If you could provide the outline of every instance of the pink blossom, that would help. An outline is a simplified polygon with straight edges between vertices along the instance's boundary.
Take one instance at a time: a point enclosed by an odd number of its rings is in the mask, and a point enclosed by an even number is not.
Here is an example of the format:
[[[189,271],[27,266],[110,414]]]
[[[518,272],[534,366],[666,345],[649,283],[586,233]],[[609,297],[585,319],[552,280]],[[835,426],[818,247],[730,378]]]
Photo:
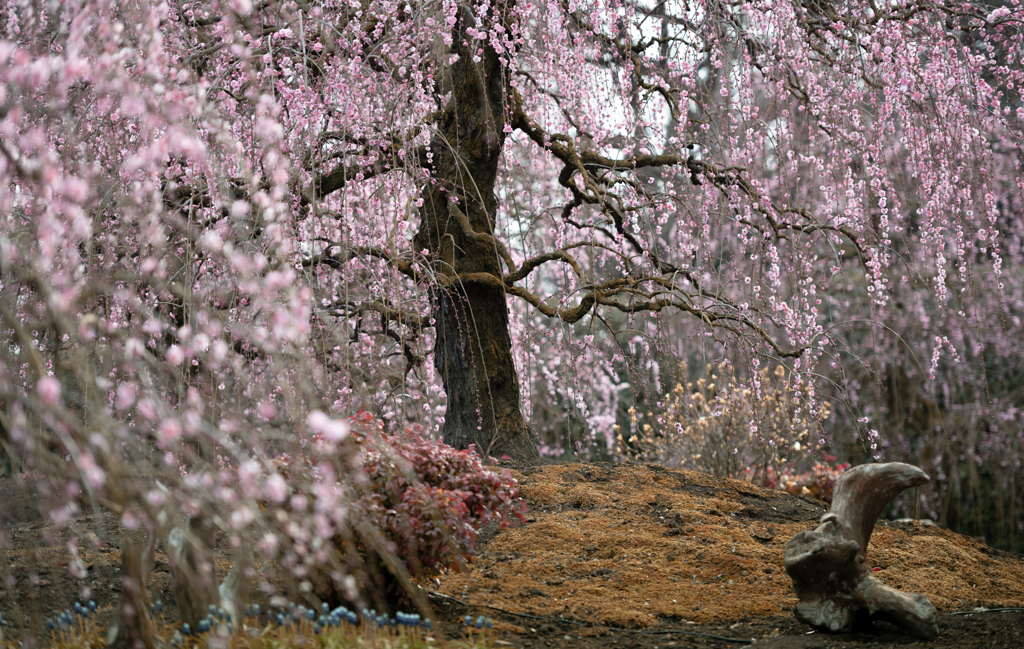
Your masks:
[[[252,5],[250,0],[230,0],[230,5],[233,11],[234,11],[240,15],[245,16],[251,13],[252,9]]]
[[[40,400],[47,406],[55,406],[60,401],[61,395],[61,384],[55,377],[47,376],[38,381],[37,388]]]
[[[154,420],[158,417],[154,402],[148,397],[147,397],[140,400],[138,404],[138,410],[141,415],[147,419]]]
[[[218,361],[224,360],[227,356],[228,350],[227,344],[223,341],[218,339],[213,342],[212,347],[213,358]]]
[[[139,519],[130,509],[126,509],[122,515],[121,522],[124,527],[129,530],[136,530],[139,526]]]
[[[176,442],[181,437],[183,430],[181,424],[177,419],[171,418],[162,420],[159,426],[159,441],[163,446],[167,446]]]
[[[96,463],[94,458],[88,454],[83,454],[78,461],[78,467],[83,475],[86,484],[93,490],[98,489],[105,484],[106,477],[103,471]]]
[[[259,404],[258,410],[260,415],[266,419],[269,419],[277,415],[277,408],[272,402],[268,401],[264,401]]]
[[[264,493],[266,498],[273,502],[279,503],[284,502],[287,496],[288,487],[286,482],[280,474],[275,472],[268,477],[264,486]]]
[[[259,546],[260,550],[265,557],[270,558],[275,557],[279,546],[279,541],[276,535],[268,531],[259,542]]]
[[[64,178],[62,185],[62,193],[70,200],[74,202],[81,203],[85,201],[88,195],[88,184],[79,178]]]
[[[250,525],[255,520],[255,516],[252,511],[248,506],[243,506],[231,512],[230,521],[233,530],[239,530],[243,529]]]
[[[137,389],[137,386],[133,383],[129,382],[118,385],[116,392],[116,407],[120,410],[126,409],[134,403]]]
[[[241,200],[235,200],[231,206],[231,214],[236,218],[244,218],[251,212],[251,206],[249,202]]]
[[[243,490],[250,493],[255,487],[256,483],[256,479],[261,473],[260,465],[256,461],[249,460],[241,464],[238,472],[239,478],[239,482]]]
[[[173,365],[180,365],[184,359],[184,351],[177,345],[172,345],[167,349],[166,356],[167,360]]]
[[[146,493],[146,502],[152,507],[157,508],[162,506],[166,500],[166,497],[164,492],[158,489],[153,489]]]
[[[70,576],[75,579],[84,579],[87,575],[87,570],[84,562],[80,559],[76,558],[69,562],[68,567],[68,571]]]
[[[310,412],[307,418],[307,423],[312,431],[317,433],[321,433],[327,441],[335,443],[339,442],[347,437],[350,431],[350,427],[347,421],[340,419],[335,419],[331,418],[319,410],[315,410]]]
[[[1004,6],[1001,6],[989,13],[986,19],[989,22],[996,22],[1005,16],[1009,16],[1011,12],[1009,8]]]

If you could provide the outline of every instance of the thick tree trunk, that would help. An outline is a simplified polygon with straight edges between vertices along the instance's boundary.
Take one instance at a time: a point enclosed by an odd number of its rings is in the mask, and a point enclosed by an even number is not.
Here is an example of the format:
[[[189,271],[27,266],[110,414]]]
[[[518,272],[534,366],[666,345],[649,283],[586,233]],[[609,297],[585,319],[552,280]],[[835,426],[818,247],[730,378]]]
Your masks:
[[[181,621],[189,624],[193,630],[197,629],[200,621],[208,615],[210,605],[219,605],[220,599],[212,549],[216,538],[216,528],[208,518],[202,515],[189,517],[185,530],[174,528],[169,535],[167,545],[171,576],[171,586],[177,601]]]
[[[472,285],[456,286],[451,289],[437,291],[435,302],[437,340],[435,344],[435,367],[442,378],[447,395],[447,409],[444,430],[444,441],[454,447],[463,449],[474,443],[480,453],[495,457],[508,456],[521,462],[539,458],[532,431],[520,411],[520,387],[511,353],[506,297],[500,290]]]
[[[519,382],[511,351],[507,297],[499,282],[466,281],[467,273],[501,279],[502,269],[493,235],[497,202],[494,187],[504,141],[509,89],[507,74],[493,48],[467,35],[465,29],[479,26],[467,8],[461,8],[453,34],[452,53],[459,55],[451,69],[452,97],[445,110],[431,148],[434,158],[432,179],[421,189],[424,200],[416,242],[417,248],[430,250],[440,279],[433,295],[436,324],[435,365],[447,392],[447,411],[443,437],[446,443],[460,449],[474,443],[481,454],[500,457],[504,454],[521,461],[539,458],[532,431],[521,413]],[[475,49],[483,46],[483,55],[474,61]]]
[[[149,609],[150,601],[147,586],[148,576],[152,569],[154,560],[155,532],[133,532],[125,530],[122,534],[121,542],[122,560],[122,595],[117,613],[118,617],[116,632],[112,632],[113,638],[109,645],[113,649],[154,649],[154,631]]]

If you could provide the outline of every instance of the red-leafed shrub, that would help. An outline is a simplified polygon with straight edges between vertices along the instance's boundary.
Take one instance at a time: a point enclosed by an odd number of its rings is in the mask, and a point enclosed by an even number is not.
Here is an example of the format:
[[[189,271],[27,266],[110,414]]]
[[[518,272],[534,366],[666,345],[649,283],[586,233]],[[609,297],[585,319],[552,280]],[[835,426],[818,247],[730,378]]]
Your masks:
[[[364,561],[362,566],[349,565],[342,571],[330,571],[320,562],[305,560],[301,557],[278,557],[294,575],[296,562],[307,564],[306,576],[319,595],[331,598],[331,592],[340,588],[339,575],[352,574],[360,584],[368,580],[393,591],[397,582],[383,554],[389,551],[402,561],[413,578],[428,575],[443,569],[463,569],[477,552],[476,543],[481,526],[496,520],[504,527],[513,519],[524,520],[525,504],[519,495],[517,482],[507,471],[486,466],[475,450],[457,450],[444,443],[423,437],[416,427],[409,427],[399,434],[385,434],[381,422],[362,412],[346,421],[350,430],[343,440],[337,440],[337,419],[323,425],[333,427],[333,441],[326,440],[324,432],[316,432],[300,457],[279,456],[274,464],[290,486],[323,484],[328,477],[358,474],[358,479],[347,481],[356,486],[344,524],[335,526],[330,542],[336,548],[355,548]],[[356,453],[337,453],[340,444],[356,444]],[[315,498],[301,500],[309,509],[310,519],[315,518]],[[295,525],[280,530],[292,537]]]
[[[764,486],[798,495],[815,498],[831,504],[835,482],[851,465],[847,463],[833,465],[828,462],[835,462],[835,456],[826,456],[827,462],[817,462],[810,471],[797,474],[786,468],[780,474],[769,468],[768,476]]]
[[[483,524],[496,520],[507,526],[510,517],[524,520],[525,505],[519,496],[516,480],[505,470],[498,472],[484,465],[479,455],[472,450],[457,450],[441,442],[423,438],[416,431],[408,430],[404,434],[393,436],[379,433],[379,442],[365,442],[367,449],[363,466],[369,479],[369,492],[356,503],[373,518],[374,522],[395,545],[395,550],[413,573],[428,573],[440,568],[464,568],[467,560],[476,553],[477,532]]]

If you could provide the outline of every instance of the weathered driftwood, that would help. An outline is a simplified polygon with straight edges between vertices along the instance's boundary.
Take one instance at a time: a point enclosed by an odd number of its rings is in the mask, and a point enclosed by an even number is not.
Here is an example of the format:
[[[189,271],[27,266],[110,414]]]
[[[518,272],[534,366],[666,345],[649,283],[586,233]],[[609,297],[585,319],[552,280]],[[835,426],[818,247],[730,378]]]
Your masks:
[[[933,639],[938,633],[936,609],[925,595],[903,593],[883,584],[874,578],[866,562],[866,550],[877,518],[889,501],[906,489],[928,483],[928,476],[916,467],[900,463],[860,465],[844,473],[836,483],[831,510],[823,516],[817,529],[798,533],[785,547],[784,567],[793,580],[799,601],[795,609],[797,619],[816,628],[835,632],[850,631],[857,621],[879,619],[894,622],[917,637]]]

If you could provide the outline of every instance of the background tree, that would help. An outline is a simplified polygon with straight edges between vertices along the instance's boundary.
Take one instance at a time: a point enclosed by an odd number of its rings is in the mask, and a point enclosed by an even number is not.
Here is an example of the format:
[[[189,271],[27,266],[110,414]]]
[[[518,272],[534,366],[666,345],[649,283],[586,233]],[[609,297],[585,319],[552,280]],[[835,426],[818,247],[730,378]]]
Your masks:
[[[558,385],[554,392],[609,438],[620,418],[592,412],[593,384],[609,396],[625,383],[617,372],[606,373],[592,347],[595,330],[630,328],[637,335],[612,341],[614,355],[625,360],[666,330],[661,312],[684,313],[700,326],[665,349],[686,357],[688,342],[709,342],[747,351],[741,362],[752,370],[767,359],[788,359],[796,373],[821,372],[822,354],[845,351],[836,333],[863,321],[878,321],[905,277],[924,277],[939,306],[949,302],[949,280],[980,273],[995,284],[1004,262],[992,196],[1018,192],[1007,151],[1017,150],[1014,84],[1020,24],[1012,11],[922,3],[884,7],[785,3],[605,3],[489,4],[400,5],[394,18],[327,20],[333,69],[345,69],[338,98],[350,119],[304,159],[331,158],[308,172],[316,180],[309,228],[335,231],[304,263],[346,297],[333,300],[335,323],[348,325],[373,305],[384,333],[408,344],[434,322],[433,362],[447,390],[445,440],[524,457],[532,445],[518,443],[524,432],[502,307],[508,294],[520,318],[520,367],[539,367],[530,377]],[[376,275],[399,284],[377,286],[361,300],[347,277],[370,256]],[[657,385],[658,368],[652,359],[630,370]],[[408,378],[427,355],[406,349]],[[308,98],[299,79],[291,75],[295,106]],[[990,46],[1008,58],[978,59]],[[404,291],[426,286],[417,303]],[[559,353],[544,352],[561,336]],[[321,104],[301,103],[305,116]],[[582,332],[556,331],[574,323]]]

